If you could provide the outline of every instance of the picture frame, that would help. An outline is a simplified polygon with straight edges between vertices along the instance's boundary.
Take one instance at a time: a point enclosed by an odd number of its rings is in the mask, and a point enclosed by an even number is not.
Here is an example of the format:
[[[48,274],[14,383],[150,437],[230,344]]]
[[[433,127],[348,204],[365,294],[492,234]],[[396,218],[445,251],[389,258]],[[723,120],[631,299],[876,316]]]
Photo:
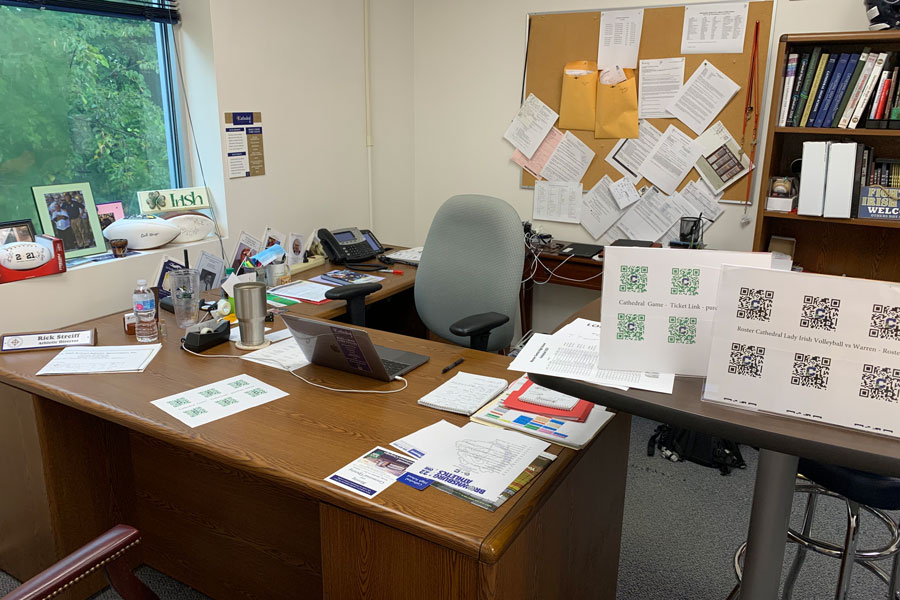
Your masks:
[[[98,254],[106,252],[106,243],[103,236],[99,218],[89,183],[81,182],[44,186],[33,186],[32,191],[44,234],[59,238],[63,243],[67,259]]]
[[[0,245],[15,242],[34,242],[36,233],[33,223],[30,219],[25,219],[13,221],[0,222]]]
[[[101,230],[110,224],[120,219],[124,218],[124,209],[122,201],[113,202],[97,204],[96,207],[101,227]]]

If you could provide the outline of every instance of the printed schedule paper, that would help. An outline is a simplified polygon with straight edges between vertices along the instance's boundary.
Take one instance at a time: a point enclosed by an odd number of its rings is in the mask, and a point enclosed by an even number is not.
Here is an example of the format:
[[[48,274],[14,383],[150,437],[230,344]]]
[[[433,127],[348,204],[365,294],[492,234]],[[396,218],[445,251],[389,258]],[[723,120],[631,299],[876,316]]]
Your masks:
[[[287,393],[246,374],[242,374],[213,383],[155,400],[151,403],[190,427],[196,427],[266,403],[288,395]]]
[[[534,193],[533,219],[572,223],[579,223],[582,203],[582,184],[574,182],[561,182],[535,181]]]
[[[815,274],[725,266],[718,287],[718,306],[703,398],[743,408],[766,411],[900,438],[900,284]]]
[[[638,56],[641,39],[643,18],[643,9],[631,10],[606,10],[601,13],[597,63],[598,69],[602,71],[619,68],[626,68],[633,69],[637,68]]]
[[[707,370],[713,320],[716,315],[716,295],[720,270],[725,264],[770,268],[772,264],[772,254],[705,250],[637,248],[606,246],[604,258],[603,297],[599,352],[600,362],[605,368],[628,370],[646,370],[683,375],[704,376]]]
[[[749,3],[725,2],[721,3],[685,5],[681,49],[681,54],[714,54],[733,53],[738,54],[743,52]]]

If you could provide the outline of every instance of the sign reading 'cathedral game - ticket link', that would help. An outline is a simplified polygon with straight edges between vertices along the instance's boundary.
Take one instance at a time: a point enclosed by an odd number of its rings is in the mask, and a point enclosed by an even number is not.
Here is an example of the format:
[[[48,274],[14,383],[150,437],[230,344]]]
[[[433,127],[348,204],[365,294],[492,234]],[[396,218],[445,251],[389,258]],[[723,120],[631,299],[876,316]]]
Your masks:
[[[713,319],[716,313],[716,294],[720,270],[724,264],[769,268],[772,264],[772,254],[701,250],[642,248],[607,246],[604,253],[604,262],[600,364],[602,368],[638,371],[651,371],[701,376],[706,374]]]
[[[717,315],[714,329],[704,399],[900,437],[900,285],[885,282],[761,269],[724,267],[720,280]]]

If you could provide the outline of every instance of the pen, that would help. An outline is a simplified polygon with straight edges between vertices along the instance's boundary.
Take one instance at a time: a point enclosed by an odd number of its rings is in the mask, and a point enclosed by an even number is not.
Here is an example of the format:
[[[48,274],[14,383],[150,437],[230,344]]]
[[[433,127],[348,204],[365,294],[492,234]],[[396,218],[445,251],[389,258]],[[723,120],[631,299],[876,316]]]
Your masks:
[[[464,358],[459,358],[459,359],[455,361],[451,364],[447,366],[442,369],[442,374],[446,373],[454,368],[464,362]]]
[[[402,270],[388,269],[381,269],[377,272],[391,273],[396,275],[400,275],[404,274]]]

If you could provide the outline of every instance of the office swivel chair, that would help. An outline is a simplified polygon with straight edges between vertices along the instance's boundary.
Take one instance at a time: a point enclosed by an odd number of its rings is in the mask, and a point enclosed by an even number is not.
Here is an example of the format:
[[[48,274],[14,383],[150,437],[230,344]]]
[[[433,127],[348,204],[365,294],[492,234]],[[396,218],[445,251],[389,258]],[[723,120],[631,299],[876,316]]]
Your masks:
[[[346,309],[350,319],[351,324],[359,326],[365,326],[366,313],[365,304],[365,300],[366,296],[383,288],[380,283],[363,283],[361,284],[351,284],[335,287],[330,289],[325,292],[325,298],[332,300],[344,300],[348,303]]]
[[[143,584],[132,572],[133,563],[125,558],[129,550],[141,542],[140,533],[132,527],[124,525],[118,525],[103,534],[21,585],[0,600],[37,600],[53,597],[78,582],[88,574],[102,568],[113,589],[125,600],[159,600],[158,596]]]
[[[514,331],[513,318],[516,310],[525,253],[521,220],[516,211],[504,201],[494,197],[477,195],[459,195],[450,198],[440,207],[431,224],[417,272],[414,292],[417,312],[428,329],[444,339],[479,350],[497,351],[510,345]]]

